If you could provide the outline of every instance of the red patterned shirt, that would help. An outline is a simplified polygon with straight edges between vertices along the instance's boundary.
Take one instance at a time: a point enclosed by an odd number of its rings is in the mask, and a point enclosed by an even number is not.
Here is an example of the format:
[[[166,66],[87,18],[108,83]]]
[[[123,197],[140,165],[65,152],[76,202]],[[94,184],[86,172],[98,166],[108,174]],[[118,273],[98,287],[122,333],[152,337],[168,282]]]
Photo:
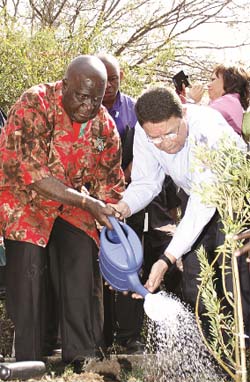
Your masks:
[[[0,136],[0,217],[4,237],[13,240],[24,241],[45,247],[48,241],[55,219],[59,216],[84,231],[99,244],[98,234],[93,216],[87,211],[47,199],[30,189],[29,185],[46,177],[53,176],[66,185],[80,191],[83,186],[87,187],[91,196],[103,201],[115,203],[121,198],[121,193],[124,189],[124,177],[120,166],[121,162],[121,152],[119,135],[113,122],[105,108],[101,106],[98,115],[93,119],[82,125],[76,123],[72,124],[62,105],[62,81],[52,84],[39,85],[27,90],[12,108],[9,115],[7,123]]]

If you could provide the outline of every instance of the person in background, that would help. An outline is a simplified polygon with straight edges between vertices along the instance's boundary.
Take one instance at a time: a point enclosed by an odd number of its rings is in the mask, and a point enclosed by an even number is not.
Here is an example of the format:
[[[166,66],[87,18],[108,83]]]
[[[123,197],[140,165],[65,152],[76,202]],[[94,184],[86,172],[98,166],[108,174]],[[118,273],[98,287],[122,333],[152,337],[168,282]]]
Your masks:
[[[147,206],[161,188],[166,174],[170,175],[176,185],[182,188],[189,197],[185,212],[169,244],[162,253],[158,261],[154,263],[145,286],[150,292],[154,292],[159,286],[165,274],[170,271],[176,261],[181,257],[183,265],[182,282],[182,288],[184,300],[194,308],[197,297],[199,281],[200,266],[196,251],[202,244],[207,252],[209,261],[213,260],[216,247],[223,242],[220,227],[219,217],[215,207],[206,205],[192,186],[214,181],[213,176],[208,168],[200,172],[200,168],[194,167],[194,148],[198,145],[205,143],[212,148],[216,148],[221,139],[226,135],[242,150],[246,150],[246,145],[239,135],[230,127],[221,114],[211,108],[190,104],[182,105],[180,99],[174,91],[164,88],[152,88],[141,95],[138,99],[135,106],[138,122],[135,128],[134,153],[132,172],[132,181],[124,193],[122,200],[114,207],[121,213],[121,217],[125,218]],[[248,300],[242,295],[244,315],[246,326],[246,333],[249,334],[249,317],[250,309]],[[245,288],[249,287],[249,277],[247,272],[240,272],[241,281]],[[204,307],[200,304],[200,314],[204,313]],[[246,263],[242,262],[242,267],[246,267]],[[229,288],[233,285],[229,279]],[[245,275],[246,279],[242,280]]]
[[[208,84],[209,106],[220,112],[228,123],[240,136],[242,133],[243,112],[249,107],[250,95],[250,90],[249,86],[250,76],[242,67],[230,66],[225,66],[221,64],[215,67],[212,74],[211,80]],[[192,87],[189,90],[188,96],[197,103],[200,102],[204,92],[204,86],[197,84]]]
[[[159,258],[172,239],[172,236],[175,230],[178,219],[178,214],[177,210],[181,205],[181,201],[177,194],[177,187],[169,176],[166,176],[163,183],[162,190],[145,209],[147,216],[147,224],[148,226],[144,233],[144,252],[143,275],[142,280],[145,282],[148,278],[152,266]],[[181,263],[179,260],[178,267],[175,263],[170,272],[165,275],[161,287],[167,291],[173,293],[182,299],[181,282],[181,278],[182,270]]]
[[[7,118],[3,110],[0,108],[0,129],[4,126],[6,119]]]
[[[0,205],[1,221],[7,260],[6,271],[7,309],[15,328],[15,343],[16,361],[41,360],[44,354],[46,307],[47,294],[46,285],[48,274],[48,254],[56,262],[59,277],[58,298],[62,344],[62,358],[65,363],[74,362],[76,371],[84,357],[94,357],[103,342],[103,308],[102,283],[98,263],[99,236],[95,221],[112,229],[108,216],[116,215],[113,207],[105,204],[111,202],[115,204],[121,197],[121,193],[124,189],[124,179],[121,167],[121,151],[119,135],[113,121],[101,103],[106,89],[107,77],[105,66],[96,56],[82,55],[72,60],[67,69],[63,80],[53,83],[37,85],[26,91],[10,110],[7,121],[0,136],[1,167],[0,172]]]
[[[142,343],[141,334],[144,314],[142,301],[132,299],[130,296],[126,296],[119,292],[111,291],[108,287],[104,287],[104,333],[107,347],[111,346],[115,338],[117,343],[126,349],[126,353],[142,353],[144,349],[144,344]],[[131,169],[133,154],[133,149],[134,127],[137,121],[136,115],[134,109],[135,102],[133,98],[126,94],[120,91],[120,84],[124,77],[124,73],[121,69],[118,61],[112,54],[99,54],[98,58],[102,61],[106,68],[108,77],[106,89],[102,103],[105,106],[115,122],[117,128],[122,142],[122,166],[125,176],[126,184],[130,184]],[[145,214],[143,210],[126,219],[126,223],[136,232],[141,241],[143,236],[144,220]]]
[[[243,255],[248,254],[248,256],[247,261],[249,262],[250,245],[250,241],[246,239],[250,239],[250,229],[249,229],[245,231],[240,233],[240,234],[235,235],[234,239],[237,240],[247,240],[243,246],[235,251],[234,254],[235,256],[239,256]]]

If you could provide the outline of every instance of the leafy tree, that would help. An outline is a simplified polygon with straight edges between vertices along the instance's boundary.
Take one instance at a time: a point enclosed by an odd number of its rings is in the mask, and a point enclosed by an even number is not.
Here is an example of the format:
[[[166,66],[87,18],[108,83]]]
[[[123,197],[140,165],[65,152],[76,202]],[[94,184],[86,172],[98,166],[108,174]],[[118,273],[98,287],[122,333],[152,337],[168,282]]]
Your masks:
[[[70,35],[77,36],[79,29],[84,29],[84,37],[91,47],[95,45],[97,38],[99,48],[106,47],[107,40],[109,40],[109,50],[117,56],[124,56],[128,60],[130,67],[146,66],[152,60],[157,59],[158,55],[169,51],[169,45],[176,45],[185,47],[176,58],[172,59],[172,66],[186,65],[196,68],[197,58],[197,50],[203,47],[188,41],[188,33],[197,29],[200,25],[205,24],[211,25],[212,30],[214,22],[223,23],[233,26],[249,22],[242,12],[242,7],[247,4],[247,0],[242,0],[238,3],[234,0],[150,0],[52,0],[0,0],[0,5],[11,14],[19,17],[33,32],[48,27],[56,28],[66,25]],[[249,42],[243,41],[242,46],[249,44]],[[212,60],[205,59],[206,65]],[[162,60],[161,65],[166,68]],[[165,64],[169,66],[169,60]]]
[[[26,89],[38,83],[56,81],[63,77],[65,68],[72,58],[80,54],[94,54],[99,52],[100,35],[97,30],[97,37],[94,44],[90,46],[89,41],[84,38],[85,34],[85,29],[79,26],[78,35],[70,35],[66,27],[63,28],[64,32],[62,34],[62,28],[46,28],[39,30],[31,35],[24,27],[20,27],[14,19],[9,18],[6,26],[6,20],[0,19],[0,53],[1,59],[0,82],[0,97],[1,107],[7,112],[10,107],[22,93]],[[144,85],[144,71],[138,67],[131,71],[126,62],[121,60],[121,64],[126,72],[126,81],[123,82],[124,90],[135,96],[141,91]],[[105,44],[109,46],[109,39]]]
[[[188,32],[194,30],[200,25],[217,21],[231,23],[236,17],[239,6],[232,0],[168,0],[93,0],[0,0],[0,10],[2,9],[0,24],[0,47],[1,63],[0,78],[1,82],[0,97],[1,104],[6,112],[22,91],[36,83],[55,80],[62,77],[65,66],[73,56],[83,53],[97,53],[101,51],[107,51],[117,56],[126,70],[126,80],[122,84],[124,90],[135,96],[148,84],[161,81],[165,84],[172,84],[171,77],[182,68],[186,68],[192,80],[198,78],[206,81],[210,74],[213,63],[211,57],[199,57],[199,50],[187,41],[182,42]]]

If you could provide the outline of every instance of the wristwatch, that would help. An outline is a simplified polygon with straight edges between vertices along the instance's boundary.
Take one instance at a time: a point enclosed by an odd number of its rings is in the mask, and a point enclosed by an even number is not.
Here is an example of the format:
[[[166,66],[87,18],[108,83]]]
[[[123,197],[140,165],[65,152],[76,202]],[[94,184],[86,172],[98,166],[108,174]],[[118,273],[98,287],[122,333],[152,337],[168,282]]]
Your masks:
[[[164,254],[160,255],[159,260],[163,260],[168,266],[167,272],[168,272],[172,269],[174,265],[168,257],[163,253]]]

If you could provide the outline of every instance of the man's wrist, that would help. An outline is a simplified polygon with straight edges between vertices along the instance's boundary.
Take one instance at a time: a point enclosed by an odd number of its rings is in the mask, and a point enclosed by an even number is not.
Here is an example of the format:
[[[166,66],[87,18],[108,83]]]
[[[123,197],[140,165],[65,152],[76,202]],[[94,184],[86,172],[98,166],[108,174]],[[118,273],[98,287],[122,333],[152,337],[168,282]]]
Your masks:
[[[173,267],[175,262],[171,259],[165,254],[163,253],[164,254],[160,255],[159,260],[161,260],[165,262],[165,265],[166,263],[168,267],[167,272],[169,272]]]

